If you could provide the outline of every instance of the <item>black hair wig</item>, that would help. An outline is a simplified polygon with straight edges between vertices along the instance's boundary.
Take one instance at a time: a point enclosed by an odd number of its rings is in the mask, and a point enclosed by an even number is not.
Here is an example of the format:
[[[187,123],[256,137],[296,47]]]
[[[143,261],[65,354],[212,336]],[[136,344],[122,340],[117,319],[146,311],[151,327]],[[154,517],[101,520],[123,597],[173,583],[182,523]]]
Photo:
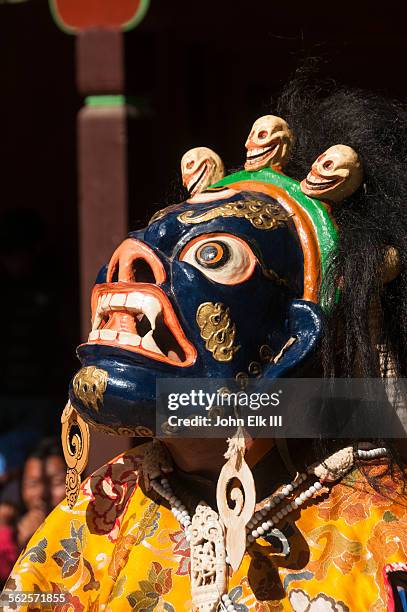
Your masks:
[[[391,376],[400,379],[407,376],[407,109],[402,102],[385,98],[378,94],[362,90],[339,87],[333,80],[322,81],[315,77],[317,60],[312,60],[299,70],[283,91],[278,101],[276,113],[287,121],[295,136],[295,141],[290,161],[284,170],[288,175],[299,180],[305,178],[317,157],[334,144],[343,144],[352,147],[358,154],[363,164],[364,176],[363,183],[356,192],[341,203],[332,205],[331,212],[338,228],[339,244],[331,258],[325,290],[340,288],[340,299],[327,317],[321,351],[324,376],[355,377],[368,377]],[[378,438],[372,442],[389,449],[391,457],[389,468],[393,477],[401,476],[401,480],[407,485],[404,469],[407,459],[405,445],[399,441],[381,439],[378,431]],[[390,282],[386,275],[386,256],[390,247],[398,255],[398,264]],[[315,454],[322,456],[335,441],[315,442],[313,446]],[[383,494],[381,478],[373,478],[361,467],[369,483]],[[392,404],[400,406],[400,394]],[[351,442],[356,449],[358,441]]]
[[[338,226],[340,241],[330,265],[329,282],[341,290],[341,299],[328,318],[322,352],[325,375],[374,377],[391,367],[397,377],[407,376],[407,111],[403,104],[366,91],[336,87],[334,81],[317,83],[308,68],[300,70],[283,92],[278,103],[277,113],[287,121],[296,138],[291,158],[284,172],[300,181],[305,177],[316,158],[333,144],[345,144],[355,149],[361,158],[364,170],[364,180],[362,186],[341,204],[332,206],[332,214]],[[399,262],[396,278],[390,282],[385,282],[385,258],[390,246],[397,250]]]

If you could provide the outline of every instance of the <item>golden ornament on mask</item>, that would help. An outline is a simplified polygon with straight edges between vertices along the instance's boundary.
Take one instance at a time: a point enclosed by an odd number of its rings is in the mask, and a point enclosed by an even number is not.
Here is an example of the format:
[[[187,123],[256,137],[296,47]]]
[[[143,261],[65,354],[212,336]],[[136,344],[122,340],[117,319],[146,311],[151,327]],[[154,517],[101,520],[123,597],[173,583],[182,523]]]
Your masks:
[[[206,341],[205,344],[206,349],[212,353],[215,360],[223,362],[232,360],[235,353],[240,347],[234,346],[236,328],[230,317],[229,309],[224,304],[207,302],[199,305],[196,315],[196,320],[200,330],[201,337]]]
[[[103,405],[103,396],[107,386],[108,374],[105,370],[92,366],[87,366],[78,371],[73,380],[73,390],[75,397],[88,407],[98,412]]]
[[[148,222],[148,225],[150,225],[164,217],[167,214],[179,208],[179,204],[173,204],[166,207],[155,212]]]
[[[251,361],[253,362],[250,362],[248,369],[249,374],[256,377],[260,376],[262,372],[262,368],[260,363],[255,361]]]
[[[266,363],[270,362],[273,356],[273,354],[272,350],[270,346],[266,344],[265,344],[260,347],[259,354],[261,361]]]
[[[235,377],[236,382],[237,382],[242,390],[246,390],[248,382],[249,378],[247,372],[238,372]]]
[[[242,200],[235,202],[227,203],[199,214],[195,215],[196,210],[189,210],[178,215],[178,219],[185,224],[196,224],[206,222],[219,217],[230,217],[243,218],[249,221],[252,225],[258,229],[267,230],[274,229],[286,223],[290,215],[286,212],[278,205],[270,202],[266,202],[259,200]]]

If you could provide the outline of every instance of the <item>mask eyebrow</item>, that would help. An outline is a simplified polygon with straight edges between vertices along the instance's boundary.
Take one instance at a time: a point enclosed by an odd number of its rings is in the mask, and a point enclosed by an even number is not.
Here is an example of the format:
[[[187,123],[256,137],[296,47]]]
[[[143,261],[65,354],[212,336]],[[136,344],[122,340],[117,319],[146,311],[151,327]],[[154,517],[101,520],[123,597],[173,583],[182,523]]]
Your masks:
[[[276,204],[256,199],[249,200],[240,200],[233,202],[229,202],[208,210],[197,215],[195,210],[188,210],[178,215],[178,220],[185,224],[194,224],[203,223],[219,217],[232,217],[245,219],[251,223],[256,229],[265,230],[272,230],[286,223],[290,216],[283,208]]]

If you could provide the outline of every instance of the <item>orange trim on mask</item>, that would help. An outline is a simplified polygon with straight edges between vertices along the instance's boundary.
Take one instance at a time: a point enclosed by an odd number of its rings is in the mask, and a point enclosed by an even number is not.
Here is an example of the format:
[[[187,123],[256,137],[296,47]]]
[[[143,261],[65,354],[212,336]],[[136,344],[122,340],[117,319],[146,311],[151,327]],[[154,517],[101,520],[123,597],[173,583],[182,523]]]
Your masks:
[[[249,180],[245,180],[229,184],[228,187],[236,190],[253,191],[264,193],[276,199],[292,217],[295,226],[300,239],[303,252],[304,262],[304,284],[303,299],[317,303],[318,301],[320,270],[320,252],[317,237],[307,214],[296,201],[281,188],[271,184]]]
[[[159,285],[165,281],[166,275],[164,267],[161,261],[151,248],[145,243],[133,238],[127,238],[120,244],[114,252],[109,262],[107,274],[107,283],[112,282],[113,274],[117,266],[118,268],[118,282],[137,282],[137,279],[134,279],[132,268],[133,263],[139,259],[144,260],[149,264],[154,274],[156,284]]]

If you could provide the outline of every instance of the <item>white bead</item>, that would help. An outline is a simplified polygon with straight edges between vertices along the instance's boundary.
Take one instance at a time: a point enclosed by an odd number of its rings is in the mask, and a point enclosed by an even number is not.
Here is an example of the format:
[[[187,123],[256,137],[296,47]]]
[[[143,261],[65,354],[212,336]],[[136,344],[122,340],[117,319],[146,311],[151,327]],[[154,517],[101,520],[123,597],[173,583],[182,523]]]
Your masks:
[[[296,508],[298,507],[297,504],[296,500],[294,500],[291,502],[291,506],[292,510],[298,509]]]
[[[314,485],[311,485],[308,490],[313,494],[314,494],[318,491],[317,490]]]
[[[225,562],[228,564],[230,564],[230,559],[227,555],[225,558]]]
[[[298,497],[294,500],[297,505],[297,506],[301,506],[303,502],[304,501],[300,498],[302,497]]]
[[[179,510],[181,511],[181,515],[183,516],[187,516],[188,514],[187,509],[186,511],[185,506],[180,506]]]
[[[307,498],[304,492],[300,493],[300,496],[299,496],[302,501],[305,501]]]
[[[321,490],[322,488],[322,484],[318,481],[316,482],[315,482],[313,486],[314,486],[317,491]]]
[[[251,536],[252,534],[253,538],[257,539],[259,536],[259,534],[257,530],[255,530],[257,529],[253,530]]]
[[[257,528],[257,532],[260,536],[263,535],[264,535],[264,528],[263,530],[262,526],[258,526]]]
[[[224,602],[229,599],[229,598],[228,594],[223,594],[221,598],[223,602]]]
[[[285,497],[289,495],[290,492],[288,488],[286,486],[284,487],[283,488],[281,492],[282,492],[282,493]]]
[[[231,602],[231,604],[227,606],[227,612],[234,612],[235,610],[234,606]]]
[[[304,493],[306,497],[306,498],[310,498],[312,497],[312,493],[309,489],[304,492]]]
[[[269,527],[268,522],[263,522],[261,526],[264,531],[267,531]]]
[[[271,529],[273,526],[273,521],[271,520],[269,520],[267,521],[268,529]]]
[[[286,487],[290,493],[291,492],[292,492],[294,488],[292,483],[288,484]]]

